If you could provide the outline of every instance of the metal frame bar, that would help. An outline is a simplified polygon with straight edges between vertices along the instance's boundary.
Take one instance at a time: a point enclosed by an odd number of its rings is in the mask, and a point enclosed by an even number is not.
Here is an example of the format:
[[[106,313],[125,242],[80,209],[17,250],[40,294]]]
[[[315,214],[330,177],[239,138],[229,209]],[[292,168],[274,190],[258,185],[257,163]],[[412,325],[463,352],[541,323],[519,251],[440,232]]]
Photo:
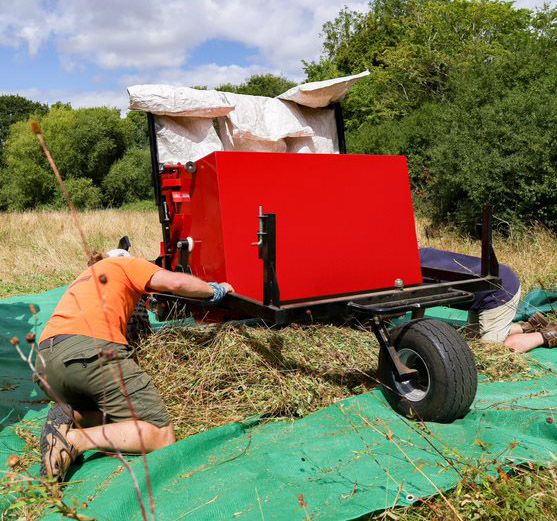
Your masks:
[[[263,282],[264,296],[263,304],[266,305],[280,306],[280,292],[277,278],[276,259],[276,214],[264,214],[259,217],[262,223],[261,241],[260,252],[260,257],[263,261],[264,265],[264,278]]]
[[[346,148],[345,131],[345,127],[343,115],[341,102],[337,102],[333,104],[335,119],[337,131],[339,151],[340,154],[346,154],[347,152]]]
[[[155,195],[155,203],[160,207],[161,184],[160,181],[160,169],[159,164],[157,143],[155,123],[154,115],[151,113],[147,113],[148,133],[150,145],[151,165],[151,171],[152,179]]]
[[[484,276],[493,275],[498,276],[499,272],[499,266],[492,243],[492,211],[491,206],[487,205],[483,208],[482,231],[482,250],[481,257],[482,261],[481,266],[481,275]]]
[[[434,283],[399,289],[390,289],[345,296],[340,296],[285,305],[266,305],[260,301],[234,294],[228,295],[216,306],[200,300],[172,295],[157,295],[157,299],[177,301],[178,308],[185,307],[192,311],[207,311],[213,309],[235,312],[245,316],[258,318],[277,325],[283,325],[294,322],[329,319],[342,316],[349,318],[365,309],[366,315],[402,313],[414,309],[423,309],[442,304],[446,301],[443,296],[448,294],[463,301],[475,292],[490,289],[492,285],[500,283],[500,278],[490,277],[464,280],[457,282]]]

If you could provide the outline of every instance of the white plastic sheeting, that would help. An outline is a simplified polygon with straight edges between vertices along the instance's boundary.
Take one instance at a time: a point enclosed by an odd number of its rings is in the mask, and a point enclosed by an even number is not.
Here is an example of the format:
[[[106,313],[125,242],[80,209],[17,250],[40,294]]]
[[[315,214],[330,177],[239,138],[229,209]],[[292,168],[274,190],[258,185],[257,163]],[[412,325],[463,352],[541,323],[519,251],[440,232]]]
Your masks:
[[[369,75],[369,71],[366,70],[360,74],[328,80],[298,85],[276,97],[283,100],[292,101],[300,105],[313,108],[325,107],[332,103],[342,100],[351,86],[357,81],[362,78]]]
[[[163,85],[140,85],[129,87],[130,104],[129,108],[153,113],[155,118],[159,159],[160,163],[173,163],[199,159],[214,151],[225,150],[240,150],[274,152],[313,153],[338,153],[338,139],[334,111],[326,106],[342,99],[352,84],[369,73],[367,71],[359,75],[300,85],[275,98],[252,96]],[[218,118],[219,128],[218,134],[213,124],[214,118]]]
[[[200,118],[156,116],[156,128],[159,163],[175,163],[180,162],[184,163],[189,160],[195,161],[213,152],[223,150],[223,145],[213,125],[213,120],[209,118]]]
[[[129,109],[150,112],[156,115],[161,115],[209,118],[224,116],[234,109],[234,105],[227,105],[220,92],[212,90],[202,90],[185,87],[177,87],[165,85],[136,85],[127,88],[130,100]]]

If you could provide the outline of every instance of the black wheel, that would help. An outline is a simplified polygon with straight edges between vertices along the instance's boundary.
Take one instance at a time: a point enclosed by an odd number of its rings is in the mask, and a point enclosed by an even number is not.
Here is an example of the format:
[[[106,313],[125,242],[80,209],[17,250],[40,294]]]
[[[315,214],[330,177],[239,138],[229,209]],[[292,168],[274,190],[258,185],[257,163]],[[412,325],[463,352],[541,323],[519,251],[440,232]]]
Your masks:
[[[403,363],[409,367],[418,371],[417,376],[406,381],[395,380],[393,369],[388,355],[381,349],[379,354],[378,375],[383,387],[383,393],[393,409],[404,415],[427,421],[446,423],[463,416],[468,410],[475,396],[477,387],[477,372],[473,354],[465,340],[449,325],[441,321],[430,319],[417,319],[395,328],[391,332],[391,340]]]
[[[140,299],[134,311],[131,316],[127,325],[126,339],[131,346],[136,347],[138,346],[140,339],[152,332],[146,306],[146,301],[147,295],[143,295]]]

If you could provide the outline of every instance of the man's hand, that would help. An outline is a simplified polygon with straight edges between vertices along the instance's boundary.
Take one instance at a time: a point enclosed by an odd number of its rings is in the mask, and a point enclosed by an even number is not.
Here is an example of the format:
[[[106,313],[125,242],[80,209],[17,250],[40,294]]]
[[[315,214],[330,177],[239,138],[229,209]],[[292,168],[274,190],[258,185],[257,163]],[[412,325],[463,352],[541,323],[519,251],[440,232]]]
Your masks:
[[[234,290],[232,286],[226,282],[222,283],[210,282],[209,285],[212,289],[214,293],[212,297],[207,300],[211,303],[218,303],[224,298],[227,293],[232,293]]]
[[[230,284],[226,282],[221,282],[223,283],[220,283],[226,290],[227,293],[234,293],[234,289]]]

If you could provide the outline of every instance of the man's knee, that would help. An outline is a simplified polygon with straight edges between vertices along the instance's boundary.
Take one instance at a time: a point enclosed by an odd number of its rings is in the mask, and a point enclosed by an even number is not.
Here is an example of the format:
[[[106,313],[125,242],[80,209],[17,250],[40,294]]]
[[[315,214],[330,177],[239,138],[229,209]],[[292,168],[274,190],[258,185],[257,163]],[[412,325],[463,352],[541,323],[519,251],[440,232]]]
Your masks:
[[[172,444],[176,442],[175,434],[174,429],[171,423],[166,426],[162,427],[158,427],[157,440],[158,448],[162,448]]]

